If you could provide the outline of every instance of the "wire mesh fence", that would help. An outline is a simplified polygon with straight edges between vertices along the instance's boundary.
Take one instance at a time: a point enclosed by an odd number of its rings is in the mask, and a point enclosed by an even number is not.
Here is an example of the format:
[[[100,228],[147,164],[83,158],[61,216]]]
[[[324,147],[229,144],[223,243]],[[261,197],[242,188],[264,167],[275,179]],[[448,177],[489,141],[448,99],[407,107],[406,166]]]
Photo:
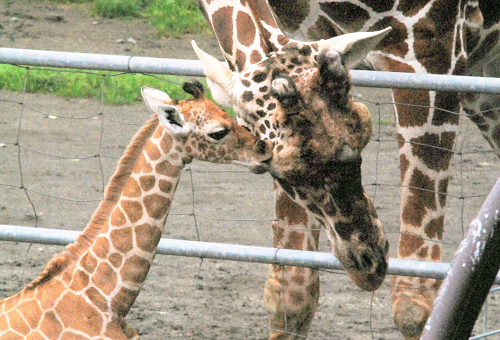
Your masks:
[[[80,231],[84,228],[100,200],[106,183],[133,134],[149,117],[148,109],[141,103],[123,106],[111,106],[104,103],[104,92],[114,90],[104,81],[106,77],[121,76],[114,73],[93,74],[102,83],[97,96],[89,99],[76,98],[70,99],[37,93],[0,91],[0,224],[19,225]],[[142,339],[201,339],[266,338],[268,331],[267,316],[262,303],[263,287],[267,277],[267,265],[215,260],[167,256],[158,256],[140,295],[127,319],[139,332]],[[272,238],[271,223],[274,219],[272,180],[268,175],[257,176],[240,167],[194,162],[183,174],[165,230],[166,238],[270,247]],[[322,270],[320,303],[308,339],[401,339],[392,322],[388,280],[374,293],[363,292],[354,286],[342,271]],[[392,244],[391,257],[395,257],[395,247],[398,238],[400,179],[398,153],[393,116],[394,103],[388,90],[354,88],[353,94],[370,108],[374,125],[373,137],[363,154],[363,179],[368,193],[373,200]],[[474,125],[466,119],[461,119],[448,194],[443,251],[445,261],[449,261],[468,226],[497,177],[498,161]],[[0,241],[0,299],[12,295],[37,276],[53,255],[62,251],[61,246],[17,243]],[[500,328],[497,296],[490,294],[480,322],[476,325],[475,336]],[[326,236],[321,234],[320,251],[330,251]],[[25,84],[38,68],[27,68],[22,80]]]

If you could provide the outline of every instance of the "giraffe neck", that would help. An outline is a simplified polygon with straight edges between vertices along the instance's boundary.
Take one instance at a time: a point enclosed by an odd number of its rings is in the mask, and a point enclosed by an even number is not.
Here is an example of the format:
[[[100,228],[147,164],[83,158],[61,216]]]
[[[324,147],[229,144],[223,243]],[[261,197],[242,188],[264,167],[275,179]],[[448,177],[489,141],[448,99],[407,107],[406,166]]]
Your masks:
[[[160,124],[151,138],[147,142],[124,188],[118,201],[112,210],[108,219],[91,246],[77,262],[72,278],[73,282],[81,281],[83,289],[90,281],[96,290],[96,294],[101,294],[113,312],[120,316],[126,315],[135,300],[146,277],[154,257],[178,182],[185,160],[179,152],[180,150],[169,135],[162,133],[164,129]]]
[[[231,68],[240,71],[245,69],[246,65],[257,63],[265,59],[270,52],[278,50],[289,41],[279,28],[272,12],[266,0],[256,0],[238,1],[226,0],[216,1],[198,0],[198,1],[218,40],[224,56],[229,63]]]

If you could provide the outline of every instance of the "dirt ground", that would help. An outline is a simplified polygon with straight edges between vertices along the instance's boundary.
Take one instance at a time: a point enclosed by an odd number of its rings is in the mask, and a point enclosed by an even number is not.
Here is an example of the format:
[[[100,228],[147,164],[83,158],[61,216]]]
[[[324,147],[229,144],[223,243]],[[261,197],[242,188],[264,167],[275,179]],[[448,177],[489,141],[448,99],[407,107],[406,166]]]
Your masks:
[[[103,188],[132,135],[150,115],[143,103],[124,106],[101,106],[99,99],[64,99],[54,96],[0,91],[0,224],[32,226],[60,229],[83,230],[101,197]],[[141,294],[127,318],[129,323],[138,330],[143,340],[168,339],[265,339],[267,335],[267,315],[263,308],[262,295],[268,269],[267,265],[158,255]],[[56,5],[43,1],[0,1],[0,46],[5,47],[158,57],[196,59],[189,42],[194,38],[202,48],[214,54],[219,53],[215,39],[209,35],[184,37],[180,39],[157,39],[154,30],[143,20],[109,20],[92,17],[83,5]],[[273,210],[272,180],[268,174],[257,176],[241,168],[196,162],[183,175],[164,234],[166,238],[262,246],[271,246]],[[343,272],[323,272],[321,274],[322,290],[319,307],[308,338],[315,339],[401,339],[392,322],[389,292],[389,278],[374,294],[363,292],[354,286]],[[391,100],[388,90],[354,89],[354,94],[369,106],[375,123],[373,137],[364,153],[364,183],[375,204],[391,243],[391,257],[395,256],[399,219],[399,169]],[[444,246],[445,260],[449,262],[462,236],[496,179],[500,165],[474,126],[464,119],[456,148],[462,154],[455,157],[449,191]],[[0,298],[14,294],[39,273],[54,254],[62,251],[64,247],[8,242],[0,242]],[[498,316],[498,297],[493,294],[489,297],[488,330],[500,328]],[[321,236],[321,251],[330,251],[325,235]],[[118,39],[133,38],[137,43],[118,43]],[[478,323],[475,333],[482,333],[484,325]]]

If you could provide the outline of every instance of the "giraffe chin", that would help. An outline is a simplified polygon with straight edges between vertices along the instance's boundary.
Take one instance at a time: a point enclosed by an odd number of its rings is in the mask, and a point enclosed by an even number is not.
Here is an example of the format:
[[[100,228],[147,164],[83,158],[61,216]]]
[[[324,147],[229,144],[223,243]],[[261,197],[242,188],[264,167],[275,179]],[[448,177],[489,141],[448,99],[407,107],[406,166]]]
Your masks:
[[[262,174],[267,172],[269,168],[268,165],[267,165],[263,163],[258,163],[260,164],[253,164],[249,166],[250,171],[255,174]]]
[[[386,273],[382,274],[384,275],[378,274],[364,274],[357,271],[352,271],[348,270],[347,272],[352,281],[360,288],[365,291],[371,292],[377,290],[385,279]]]

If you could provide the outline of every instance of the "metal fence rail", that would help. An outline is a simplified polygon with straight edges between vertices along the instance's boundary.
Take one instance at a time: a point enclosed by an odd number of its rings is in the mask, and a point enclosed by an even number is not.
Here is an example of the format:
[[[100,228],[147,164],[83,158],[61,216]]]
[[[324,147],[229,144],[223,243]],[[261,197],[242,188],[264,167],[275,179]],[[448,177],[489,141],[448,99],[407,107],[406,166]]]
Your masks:
[[[303,251],[286,249],[218,243],[179,240],[162,238],[159,244],[157,254],[180,256],[260,263],[326,269],[343,270],[342,266],[332,253]],[[36,243],[54,245],[66,245],[75,241],[80,232],[67,230],[4,225],[0,225],[0,240],[18,242]],[[395,275],[441,279],[445,279],[450,263],[442,263],[394,259],[390,259],[388,274]],[[495,278],[495,283],[500,284],[500,274]]]
[[[0,48],[0,63],[4,64],[38,66],[65,68],[138,73],[193,76],[204,76],[201,64],[198,60],[185,60],[143,57],[112,55],[66,52],[46,51],[10,48]],[[496,78],[455,76],[443,75],[418,75],[410,73],[398,73],[396,78],[392,72],[369,71],[350,70],[353,85],[366,87],[410,89],[417,90],[433,90],[438,88],[442,91],[465,92],[500,94],[500,79]]]

